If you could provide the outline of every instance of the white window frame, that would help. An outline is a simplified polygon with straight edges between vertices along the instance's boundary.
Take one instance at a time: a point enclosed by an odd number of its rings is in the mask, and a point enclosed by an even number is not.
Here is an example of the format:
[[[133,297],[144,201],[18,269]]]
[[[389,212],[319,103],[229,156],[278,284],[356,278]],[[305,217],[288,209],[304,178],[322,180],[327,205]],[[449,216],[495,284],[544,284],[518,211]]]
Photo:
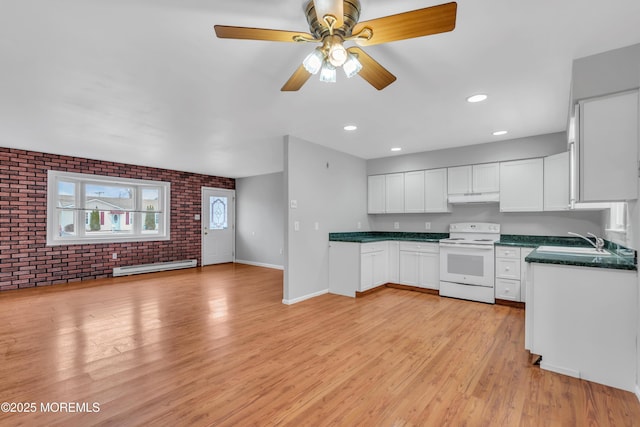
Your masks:
[[[170,240],[170,182],[133,179],[48,170],[47,193],[47,246],[84,244],[130,242],[151,241],[163,241]],[[131,233],[123,234],[113,234],[89,235],[85,234],[85,209],[79,207],[84,205],[84,188],[86,184],[111,186],[118,185],[126,185],[135,189],[135,207],[130,212],[134,227]],[[61,236],[59,232],[60,216],[62,209],[58,209],[58,185],[59,181],[75,183],[76,187],[75,195],[74,224],[75,235],[67,235]],[[153,234],[143,233],[142,228],[147,207],[143,206],[142,190],[146,188],[159,189],[158,232]]]

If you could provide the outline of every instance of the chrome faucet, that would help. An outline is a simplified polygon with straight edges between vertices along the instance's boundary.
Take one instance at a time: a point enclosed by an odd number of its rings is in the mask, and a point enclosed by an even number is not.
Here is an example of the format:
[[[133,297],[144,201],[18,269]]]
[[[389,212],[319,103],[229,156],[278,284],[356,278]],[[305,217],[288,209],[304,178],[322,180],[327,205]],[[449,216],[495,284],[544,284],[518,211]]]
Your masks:
[[[587,233],[588,235],[593,237],[595,239],[595,243],[590,239],[580,234],[573,232],[568,232],[568,234],[579,237],[585,240],[591,244],[596,250],[600,252],[604,252],[603,247],[604,249],[604,240],[601,238],[592,233]]]

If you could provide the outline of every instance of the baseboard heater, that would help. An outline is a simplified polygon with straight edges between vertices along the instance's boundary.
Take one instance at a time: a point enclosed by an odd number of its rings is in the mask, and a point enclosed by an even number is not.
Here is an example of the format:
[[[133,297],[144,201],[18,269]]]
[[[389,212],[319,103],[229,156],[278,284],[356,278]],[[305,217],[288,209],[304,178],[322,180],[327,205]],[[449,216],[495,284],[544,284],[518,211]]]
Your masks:
[[[187,268],[196,267],[198,262],[195,258],[190,260],[185,260],[168,262],[145,264],[121,267],[115,267],[113,270],[113,275],[114,277],[138,274],[164,271]]]

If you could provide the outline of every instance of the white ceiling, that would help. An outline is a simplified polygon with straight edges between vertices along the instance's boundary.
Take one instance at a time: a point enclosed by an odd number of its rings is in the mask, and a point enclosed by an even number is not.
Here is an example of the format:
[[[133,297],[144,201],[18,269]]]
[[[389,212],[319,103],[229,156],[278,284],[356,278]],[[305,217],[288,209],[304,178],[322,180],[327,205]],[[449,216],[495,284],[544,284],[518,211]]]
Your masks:
[[[184,0],[0,0],[0,146],[19,148],[232,177],[240,177],[282,171],[282,138],[289,134],[367,159],[390,156],[390,147],[398,146],[408,153],[563,131],[566,125],[572,59],[640,42],[640,0],[458,0],[457,26],[454,32],[364,48],[370,55],[397,76],[398,80],[380,93],[359,77],[348,80],[340,73],[336,84],[320,83],[315,76],[298,92],[282,93],[280,88],[315,45],[241,40],[217,39],[212,29],[215,24],[307,31],[302,0],[252,0],[238,1]],[[362,0],[361,21],[444,3],[432,0]],[[465,97],[478,92],[489,93],[489,100],[479,104],[466,104]],[[348,135],[342,128],[345,123],[357,123],[359,130]],[[498,129],[510,130],[507,136],[491,136]]]

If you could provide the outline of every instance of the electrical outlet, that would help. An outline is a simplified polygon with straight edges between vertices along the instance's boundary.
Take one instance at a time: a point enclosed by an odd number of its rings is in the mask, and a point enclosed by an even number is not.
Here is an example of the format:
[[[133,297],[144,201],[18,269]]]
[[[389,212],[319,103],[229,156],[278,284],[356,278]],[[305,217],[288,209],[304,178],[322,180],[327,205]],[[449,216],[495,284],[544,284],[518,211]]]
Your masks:
[[[430,230],[431,228],[431,223],[429,222],[425,222],[425,230]]]
[[[362,229],[362,224],[359,220],[357,223],[357,229]]]
[[[399,222],[394,222],[394,229],[399,229],[400,227],[400,226]]]
[[[115,253],[112,253],[112,259],[115,260],[119,257],[118,256],[117,253],[113,252]]]
[[[296,232],[300,230],[300,225],[299,221],[294,221],[294,231],[296,231]]]
[[[297,200],[293,199],[290,202],[290,208],[292,209],[296,209],[298,207]]]

